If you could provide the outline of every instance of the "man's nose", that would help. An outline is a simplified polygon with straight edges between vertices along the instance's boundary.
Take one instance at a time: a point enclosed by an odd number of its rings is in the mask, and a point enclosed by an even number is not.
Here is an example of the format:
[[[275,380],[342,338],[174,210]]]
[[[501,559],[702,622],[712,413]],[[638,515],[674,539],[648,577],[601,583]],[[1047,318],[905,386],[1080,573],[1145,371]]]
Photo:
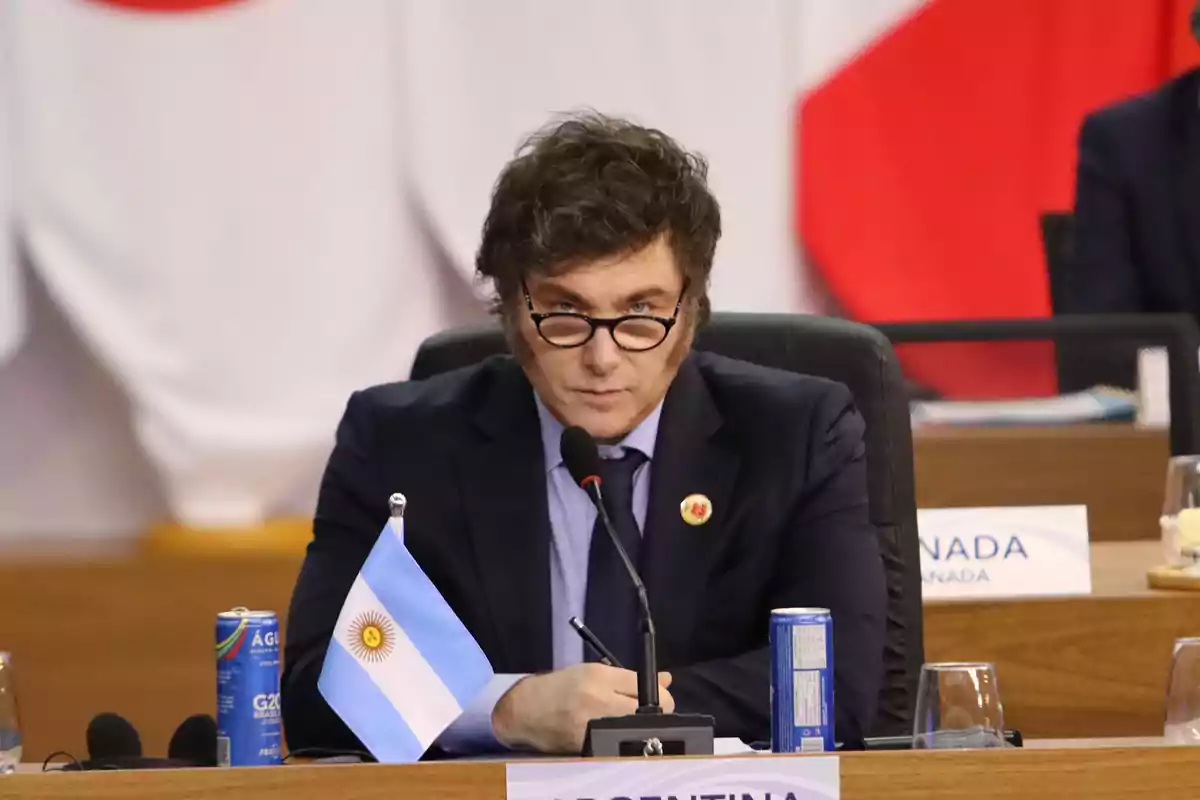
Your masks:
[[[615,341],[611,330],[606,329],[598,329],[591,339],[583,347],[584,364],[591,371],[597,374],[607,374],[614,370],[621,360],[621,351]]]

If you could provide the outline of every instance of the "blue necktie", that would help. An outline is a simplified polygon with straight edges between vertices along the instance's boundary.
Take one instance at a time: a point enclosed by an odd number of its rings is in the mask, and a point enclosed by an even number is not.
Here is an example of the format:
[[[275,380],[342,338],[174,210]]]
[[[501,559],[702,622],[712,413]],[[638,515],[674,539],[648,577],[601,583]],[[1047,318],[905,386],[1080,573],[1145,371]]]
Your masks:
[[[598,515],[590,541],[585,607],[585,622],[601,642],[606,645],[626,669],[637,669],[640,649],[639,608],[636,591]],[[634,566],[638,567],[642,538],[633,509],[633,481],[635,472],[646,460],[645,454],[628,448],[621,459],[603,459],[601,469],[603,498],[615,531],[627,551]],[[600,657],[585,646],[586,661],[598,661]]]

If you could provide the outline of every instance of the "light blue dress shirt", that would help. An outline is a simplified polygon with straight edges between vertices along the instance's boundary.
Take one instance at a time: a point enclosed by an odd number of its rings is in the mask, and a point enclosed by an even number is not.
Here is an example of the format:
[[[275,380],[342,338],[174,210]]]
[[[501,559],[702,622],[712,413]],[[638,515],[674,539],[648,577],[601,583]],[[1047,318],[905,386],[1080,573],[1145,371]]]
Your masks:
[[[584,661],[584,643],[567,621],[574,615],[584,620],[590,543],[597,512],[587,495],[572,479],[561,459],[560,442],[563,426],[550,412],[535,393],[546,469],[546,488],[551,531],[550,578],[552,623],[553,667],[561,669]],[[499,746],[491,726],[491,716],[496,703],[524,675],[500,674],[495,677],[438,740],[439,745],[450,752],[466,754],[496,750]],[[634,474],[633,503],[635,516],[640,530],[644,530],[650,487],[651,467],[662,408],[662,402],[618,444],[600,447],[601,458],[620,458],[628,447],[640,451],[647,459]]]

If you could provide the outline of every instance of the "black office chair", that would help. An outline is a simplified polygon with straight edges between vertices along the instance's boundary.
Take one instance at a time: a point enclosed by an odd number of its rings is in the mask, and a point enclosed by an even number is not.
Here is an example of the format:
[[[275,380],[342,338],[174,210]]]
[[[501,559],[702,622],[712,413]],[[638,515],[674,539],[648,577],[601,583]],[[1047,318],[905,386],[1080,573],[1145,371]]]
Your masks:
[[[1073,214],[1069,212],[1048,212],[1041,215],[1039,219],[1043,246],[1043,253],[1046,263],[1052,310],[1054,314],[1063,314],[1065,309],[1064,289],[1067,271],[1074,252],[1074,221]]]
[[[801,315],[718,313],[699,334],[695,347],[770,367],[829,378],[845,384],[851,391],[866,422],[870,515],[879,532],[888,588],[886,678],[872,735],[911,735],[917,683],[924,658],[921,583],[910,418],[905,386],[895,354],[886,339],[870,327],[834,318]],[[497,325],[447,331],[431,337],[421,344],[411,371],[411,379],[420,379],[471,364],[508,349]]]
[[[1059,343],[1055,348],[1060,390],[1065,392],[1078,391],[1100,384],[1132,388],[1136,385],[1136,348],[1108,342],[1106,347],[1084,340],[1072,340]],[[1043,250],[1053,315],[1060,316],[1070,313],[1067,292],[1068,275],[1074,255],[1074,215],[1068,211],[1044,212],[1039,218]]]
[[[1051,341],[1055,344],[1061,362],[1073,354],[1089,354],[1095,359],[1106,358],[1109,366],[1118,354],[1135,360],[1138,348],[1165,348],[1168,355],[1171,454],[1176,455],[1200,453],[1200,369],[1197,364],[1200,336],[1195,319],[1188,314],[1142,314],[1138,315],[1070,315],[1047,318],[1007,320],[972,320],[874,324],[893,345],[924,343]],[[1093,371],[1098,361],[1092,360],[1085,365],[1080,363],[1061,364],[1070,373],[1059,375],[1059,391],[1077,391],[1107,382]]]

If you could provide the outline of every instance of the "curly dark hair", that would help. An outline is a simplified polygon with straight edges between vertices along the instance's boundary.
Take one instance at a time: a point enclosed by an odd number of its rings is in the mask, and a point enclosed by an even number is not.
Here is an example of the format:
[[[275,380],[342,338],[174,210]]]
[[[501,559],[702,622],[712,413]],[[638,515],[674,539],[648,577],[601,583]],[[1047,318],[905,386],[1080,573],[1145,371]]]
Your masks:
[[[721,233],[719,205],[707,187],[707,163],[701,156],[687,151],[663,132],[589,110],[550,124],[525,140],[497,179],[476,259],[477,276],[492,280],[496,296],[493,310],[504,318],[519,302],[522,281],[530,274],[561,274],[579,263],[628,252],[635,252],[665,235],[696,307],[695,324],[706,322],[710,309],[707,290],[715,248]]]

